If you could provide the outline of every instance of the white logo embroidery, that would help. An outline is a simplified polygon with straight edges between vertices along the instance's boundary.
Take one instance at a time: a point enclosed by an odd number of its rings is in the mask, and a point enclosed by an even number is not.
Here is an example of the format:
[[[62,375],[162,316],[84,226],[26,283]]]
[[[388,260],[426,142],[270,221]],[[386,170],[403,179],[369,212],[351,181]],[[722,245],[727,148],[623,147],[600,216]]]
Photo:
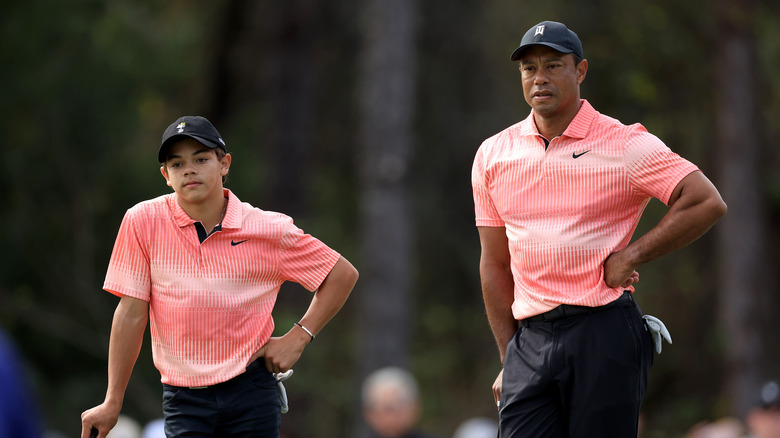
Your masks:
[[[185,122],[181,122],[181,123],[177,125],[177,127],[178,133],[182,133],[186,124]]]
[[[545,25],[539,25],[541,26],[537,26],[535,32],[534,36],[541,35],[543,36],[545,27]]]

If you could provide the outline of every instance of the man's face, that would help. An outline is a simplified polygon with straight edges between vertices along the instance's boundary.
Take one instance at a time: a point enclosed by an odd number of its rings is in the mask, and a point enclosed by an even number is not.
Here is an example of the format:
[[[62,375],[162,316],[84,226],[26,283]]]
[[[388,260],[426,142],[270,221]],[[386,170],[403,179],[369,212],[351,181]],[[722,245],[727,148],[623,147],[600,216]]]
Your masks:
[[[180,202],[191,204],[198,204],[214,196],[223,197],[222,187],[222,176],[228,173],[230,162],[230,154],[226,155],[222,160],[218,159],[215,151],[190,138],[185,138],[172,145],[161,171],[168,184],[178,195]]]
[[[587,70],[587,61],[583,60],[575,67],[573,54],[563,54],[549,47],[541,45],[537,45],[528,48],[524,51],[520,60],[520,69],[525,100],[532,108],[537,115],[546,118],[551,118],[561,114],[567,114],[578,109],[580,104],[579,84],[583,81]]]

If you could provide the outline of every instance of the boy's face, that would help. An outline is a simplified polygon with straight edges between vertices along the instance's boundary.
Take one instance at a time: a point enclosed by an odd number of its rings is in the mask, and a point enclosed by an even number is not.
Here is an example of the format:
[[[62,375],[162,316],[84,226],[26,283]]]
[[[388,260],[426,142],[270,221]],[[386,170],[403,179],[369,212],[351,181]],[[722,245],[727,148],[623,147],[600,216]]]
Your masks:
[[[231,157],[228,153],[219,161],[215,151],[190,138],[184,138],[171,146],[165,162],[161,168],[161,172],[170,187],[176,192],[180,202],[188,204],[198,204],[216,197],[224,198],[223,190],[222,177],[228,173],[231,161]]]

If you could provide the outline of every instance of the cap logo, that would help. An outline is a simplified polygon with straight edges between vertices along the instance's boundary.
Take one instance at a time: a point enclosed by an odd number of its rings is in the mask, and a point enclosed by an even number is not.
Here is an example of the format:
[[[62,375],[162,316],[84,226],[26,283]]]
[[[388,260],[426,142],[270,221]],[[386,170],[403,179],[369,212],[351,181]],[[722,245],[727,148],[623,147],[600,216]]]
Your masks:
[[[534,37],[538,35],[544,36],[545,25],[539,25],[538,27],[537,25],[535,32]]]
[[[186,124],[185,122],[182,122],[177,125],[177,127],[178,133],[182,133]]]

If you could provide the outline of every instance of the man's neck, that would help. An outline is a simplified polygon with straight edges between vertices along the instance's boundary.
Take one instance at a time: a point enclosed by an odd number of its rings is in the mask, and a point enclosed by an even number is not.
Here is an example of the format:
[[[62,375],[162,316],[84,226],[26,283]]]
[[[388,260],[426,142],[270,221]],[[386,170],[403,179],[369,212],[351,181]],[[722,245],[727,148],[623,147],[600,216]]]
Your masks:
[[[539,132],[546,139],[550,140],[564,133],[573,119],[575,118],[581,107],[582,103],[581,102],[572,110],[565,114],[558,114],[548,117],[534,111],[534,121]]]

